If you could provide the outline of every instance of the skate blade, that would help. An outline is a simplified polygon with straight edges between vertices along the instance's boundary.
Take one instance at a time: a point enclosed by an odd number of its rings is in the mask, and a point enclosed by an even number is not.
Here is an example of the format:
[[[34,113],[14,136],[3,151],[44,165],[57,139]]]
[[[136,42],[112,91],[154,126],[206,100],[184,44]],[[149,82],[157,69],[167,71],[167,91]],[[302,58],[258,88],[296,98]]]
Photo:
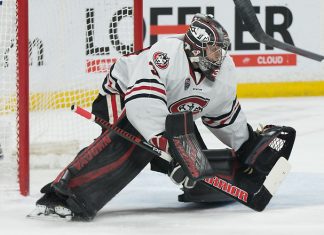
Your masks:
[[[60,206],[57,206],[53,208],[50,208],[43,205],[37,205],[35,209],[29,214],[25,217],[32,219],[35,219],[51,221],[72,221],[73,217],[73,216],[72,212],[68,209],[64,207]]]
[[[290,171],[291,170],[291,166],[289,162],[283,157],[280,157],[266,178],[266,179],[263,184],[266,189],[268,190],[271,195],[274,195],[277,191],[279,187]]]

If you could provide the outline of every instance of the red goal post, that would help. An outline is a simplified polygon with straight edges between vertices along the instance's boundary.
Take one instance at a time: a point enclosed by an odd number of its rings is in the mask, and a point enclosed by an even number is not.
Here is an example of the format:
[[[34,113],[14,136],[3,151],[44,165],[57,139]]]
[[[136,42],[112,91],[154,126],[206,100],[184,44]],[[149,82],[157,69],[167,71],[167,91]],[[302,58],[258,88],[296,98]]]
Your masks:
[[[19,189],[21,194],[25,196],[29,194],[29,63],[28,20],[28,0],[17,0],[17,65],[16,63],[17,69],[17,149],[18,175]]]
[[[17,161],[10,161],[18,163],[17,170],[20,193],[25,196],[29,194],[29,180],[31,133],[30,128],[31,124],[30,113],[34,111],[38,113],[45,112],[39,108],[30,107],[39,102],[34,100],[36,94],[42,93],[40,99],[44,99],[44,97],[51,97],[45,103],[52,103],[53,97],[60,96],[56,102],[49,109],[57,110],[61,107],[69,109],[70,104],[75,102],[74,97],[79,96],[79,89],[76,85],[67,91],[50,91],[44,94],[43,87],[34,92],[31,87],[31,81],[36,72],[30,73],[31,63],[36,63],[33,61],[31,62],[31,40],[29,32],[35,29],[34,22],[32,22],[34,15],[30,13],[35,11],[30,8],[35,6],[32,1],[38,1],[36,0],[0,0],[0,10],[5,11],[7,7],[15,1],[16,11],[16,42],[10,44],[11,48],[16,46],[16,74],[17,78],[16,89],[16,107],[9,107],[7,97],[0,97],[0,104],[4,103],[3,111],[0,111],[0,121],[3,116],[11,115],[11,112],[16,112],[16,117],[17,123],[15,127],[16,131],[16,149]],[[110,9],[109,4],[120,4],[120,7],[124,7],[122,12],[125,12],[125,6],[129,11],[130,3],[133,10],[133,45],[132,47],[134,51],[142,49],[143,41],[143,0],[126,0],[122,1],[116,0],[97,0],[91,2],[98,2],[97,6],[104,6],[96,9]],[[107,47],[100,47],[96,52],[86,56],[89,58],[95,57],[101,59],[108,51]],[[5,160],[10,154],[8,150],[6,136],[0,136],[0,144],[4,151]],[[3,43],[0,41],[0,56],[7,58],[8,47],[8,43]],[[63,28],[68,28],[63,33],[68,31],[69,22],[64,22],[65,16],[57,16],[58,21],[63,21]],[[71,56],[67,51],[63,51],[66,53],[62,58],[71,57],[70,60],[73,60],[79,56],[75,55]],[[95,26],[91,23],[86,26],[87,33],[93,31]],[[0,74],[5,73],[7,68],[1,68],[1,57],[0,59]],[[43,50],[42,46],[40,50],[46,57],[46,52],[52,49],[47,47],[47,51]],[[52,58],[56,52],[54,48],[50,56],[43,60]],[[64,47],[69,49],[75,40],[70,39],[70,45]],[[119,20],[123,17],[127,17],[129,12],[124,16],[119,16],[115,18]],[[83,4],[85,1],[74,0],[73,2]],[[38,22],[41,28],[47,25],[42,22]],[[44,61],[44,67],[49,66],[50,62]],[[86,41],[88,46],[88,40],[94,39],[87,35]],[[57,4],[64,5],[64,1],[59,0]],[[86,93],[82,93],[81,99],[85,99],[84,94],[88,94],[88,90]],[[90,4],[89,8],[95,8],[96,4]],[[75,9],[69,5],[71,9],[66,13],[70,13]],[[0,12],[0,17],[6,17],[7,15]],[[46,125],[51,125],[52,121],[48,120]],[[35,120],[33,125],[41,125]],[[45,74],[49,74],[52,70],[48,69]],[[0,33],[5,34],[6,32],[0,29]],[[45,139],[39,136],[34,139]],[[1,51],[1,46],[7,47]],[[68,69],[73,71],[78,69],[72,68]],[[52,4],[56,3],[52,1],[47,1]],[[5,37],[0,37],[1,40],[5,40]],[[100,74],[102,80],[105,76]],[[120,54],[128,53],[131,51],[127,51]],[[41,120],[47,121],[42,116]],[[59,49],[65,45],[59,45]],[[73,93],[73,97],[63,97],[72,95]],[[86,100],[92,100],[88,96]],[[63,99],[66,104],[62,105]],[[109,51],[112,52],[112,45]],[[96,74],[92,77],[99,77]],[[60,85],[65,82],[60,81]],[[112,58],[108,61],[114,61]],[[62,62],[63,67],[66,64]],[[82,80],[78,78],[73,80]],[[113,21],[109,26],[113,25]],[[62,34],[54,32],[54,34]],[[84,53],[80,50],[80,54]],[[53,146],[53,142],[49,142]],[[50,85],[53,85],[52,80]],[[0,21],[4,20],[0,18]],[[115,22],[116,24],[121,22]],[[55,116],[56,114],[50,115]]]

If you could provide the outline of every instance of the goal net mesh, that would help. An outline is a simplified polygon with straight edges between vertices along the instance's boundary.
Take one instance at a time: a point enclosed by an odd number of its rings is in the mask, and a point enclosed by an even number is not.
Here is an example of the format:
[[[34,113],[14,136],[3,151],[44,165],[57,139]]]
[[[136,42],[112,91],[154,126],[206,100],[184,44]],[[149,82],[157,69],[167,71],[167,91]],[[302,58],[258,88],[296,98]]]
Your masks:
[[[134,25],[132,14],[133,0],[93,0],[89,1],[79,0],[29,0],[29,96],[30,142],[30,161],[31,167],[60,167],[72,160],[76,153],[82,148],[88,145],[100,132],[100,128],[95,124],[74,115],[69,109],[72,104],[77,104],[89,109],[98,92],[99,88],[111,65],[118,57],[133,51],[133,29]],[[17,188],[17,140],[17,107],[17,29],[17,0],[0,0],[0,143],[3,154],[0,164],[0,187],[6,189]],[[18,94],[22,96],[27,94]]]

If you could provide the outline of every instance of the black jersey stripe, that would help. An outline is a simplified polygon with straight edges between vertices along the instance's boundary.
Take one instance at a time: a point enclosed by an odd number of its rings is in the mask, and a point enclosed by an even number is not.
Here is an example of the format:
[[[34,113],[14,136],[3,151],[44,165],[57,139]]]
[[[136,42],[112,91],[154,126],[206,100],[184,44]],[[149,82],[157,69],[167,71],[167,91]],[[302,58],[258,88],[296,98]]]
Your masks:
[[[139,81],[138,79],[134,85],[127,88],[127,90],[131,89],[135,86],[142,83],[151,83],[158,84],[164,87],[165,87],[165,85],[157,80],[158,79],[139,79]]]
[[[117,80],[112,74],[113,68],[114,70],[115,62],[110,68],[109,74],[113,81],[114,80],[117,84]]]
[[[211,128],[218,129],[228,126],[234,123],[241,110],[241,109],[240,105],[231,119],[229,123],[225,124],[215,125],[217,126],[211,126],[211,125],[206,123],[206,121],[205,123],[202,117],[203,124]]]
[[[211,117],[203,116],[203,118],[207,118],[214,121],[219,121],[231,115],[234,109],[237,102],[237,97],[233,100],[231,109],[228,113],[215,117]]]
[[[118,81],[112,74],[112,73],[114,69],[115,63],[110,67],[110,73],[109,71],[110,77],[114,82],[115,80],[115,87],[118,91],[120,94],[124,94],[121,88],[118,83]]]
[[[126,98],[124,102],[125,102],[125,104],[130,101],[135,99],[142,98],[147,98],[158,99],[164,102],[166,106],[167,104],[166,100],[159,96],[151,94],[147,94],[144,93],[140,94],[134,95],[128,98]]]
[[[108,74],[104,79],[103,83],[102,84],[102,89],[103,89],[105,93],[109,94],[110,92],[107,88],[106,90],[105,84],[109,83],[108,82]]]

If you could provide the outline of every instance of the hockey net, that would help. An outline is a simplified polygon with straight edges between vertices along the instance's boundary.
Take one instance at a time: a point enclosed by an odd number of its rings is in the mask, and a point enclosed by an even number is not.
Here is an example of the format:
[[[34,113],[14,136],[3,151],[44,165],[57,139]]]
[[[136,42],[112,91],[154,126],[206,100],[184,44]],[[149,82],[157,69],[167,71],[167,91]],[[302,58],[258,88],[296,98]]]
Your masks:
[[[20,190],[22,194],[28,194],[28,173],[18,173],[21,167],[28,167],[28,160],[31,167],[60,167],[72,159],[79,150],[90,143],[100,132],[100,128],[77,117],[69,111],[71,104],[77,104],[88,108],[98,93],[98,89],[111,65],[117,58],[134,50],[134,32],[138,26],[134,23],[133,13],[137,10],[135,6],[141,1],[133,0],[94,0],[90,1],[76,0],[29,0],[28,20],[29,24],[28,36],[29,72],[29,95],[18,91],[20,84],[19,79],[23,72],[19,71],[20,65],[17,59],[17,54],[21,54],[19,45],[22,41],[18,36],[17,32],[23,33],[24,29],[19,28],[19,24],[27,20],[20,18],[24,0],[0,0],[0,143],[3,154],[0,164],[0,190],[17,190],[20,182]],[[27,132],[28,128],[21,133],[22,121],[20,113],[17,103],[28,95],[29,104],[29,141],[18,138]],[[29,149],[29,158],[25,161],[20,161],[19,149]],[[135,44],[139,50],[141,42]]]

